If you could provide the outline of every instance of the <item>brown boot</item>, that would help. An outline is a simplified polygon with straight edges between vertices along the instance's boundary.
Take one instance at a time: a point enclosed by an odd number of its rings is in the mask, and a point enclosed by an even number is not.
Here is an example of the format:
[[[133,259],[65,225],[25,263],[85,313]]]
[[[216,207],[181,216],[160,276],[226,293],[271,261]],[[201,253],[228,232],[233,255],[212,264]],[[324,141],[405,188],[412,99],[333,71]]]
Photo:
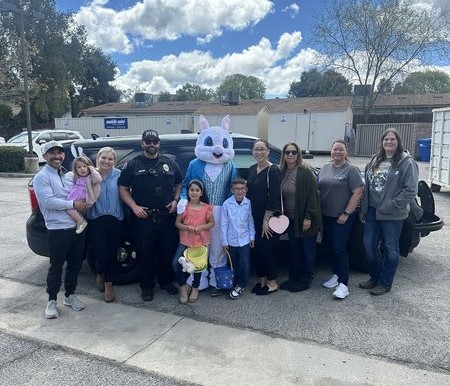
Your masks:
[[[199,296],[199,292],[198,288],[192,288],[189,298],[189,302],[191,303],[195,303],[198,300]]]
[[[180,304],[186,304],[188,303],[190,288],[190,286],[186,284],[180,287],[180,295],[179,300]]]
[[[115,294],[113,288],[112,282],[105,282],[105,302],[110,303],[114,301],[115,299]]]
[[[104,274],[97,274],[96,277],[96,283],[97,287],[100,292],[104,292],[105,290],[105,283]]]

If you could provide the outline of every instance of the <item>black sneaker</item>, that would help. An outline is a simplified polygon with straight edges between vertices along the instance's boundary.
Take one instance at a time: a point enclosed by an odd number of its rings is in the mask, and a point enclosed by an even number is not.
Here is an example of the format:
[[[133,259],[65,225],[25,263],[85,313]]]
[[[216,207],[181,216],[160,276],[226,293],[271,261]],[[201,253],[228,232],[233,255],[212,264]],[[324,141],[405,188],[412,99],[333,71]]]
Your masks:
[[[171,283],[164,285],[160,285],[160,289],[165,290],[170,295],[177,295],[179,292],[177,288]]]
[[[217,297],[222,295],[223,293],[224,292],[220,289],[213,287],[210,294],[211,297]]]
[[[231,291],[230,291],[229,295],[231,299],[235,299],[239,298],[242,294],[245,288],[239,287],[241,286],[237,286]]]
[[[153,293],[153,289],[149,288],[147,289],[142,289],[142,291],[141,296],[143,301],[153,301],[154,296]]]

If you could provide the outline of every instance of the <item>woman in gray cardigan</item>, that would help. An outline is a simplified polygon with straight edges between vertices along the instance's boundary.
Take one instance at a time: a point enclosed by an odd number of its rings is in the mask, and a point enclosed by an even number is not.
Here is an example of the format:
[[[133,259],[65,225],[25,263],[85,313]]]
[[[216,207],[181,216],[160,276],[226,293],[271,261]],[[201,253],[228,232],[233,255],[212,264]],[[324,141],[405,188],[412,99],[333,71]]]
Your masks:
[[[288,142],[283,148],[280,166],[282,177],[281,188],[283,204],[285,213],[290,219],[288,233],[291,245],[291,255],[289,273],[289,279],[280,285],[280,289],[292,292],[299,292],[309,289],[313,276],[313,272],[316,254],[316,241],[317,235],[322,225],[322,221],[320,203],[316,177],[308,166],[303,161],[301,151],[296,143]]]
[[[409,210],[409,204],[416,198],[418,183],[418,166],[406,150],[404,151],[399,134],[395,128],[389,128],[383,133],[379,150],[365,168],[365,186],[360,217],[365,224],[363,241],[370,266],[370,277],[368,281],[359,284],[360,288],[369,289],[372,295],[381,295],[391,290],[393,281],[400,256],[399,241],[404,221],[408,216]],[[380,242],[381,237],[383,241],[383,254],[380,248]]]

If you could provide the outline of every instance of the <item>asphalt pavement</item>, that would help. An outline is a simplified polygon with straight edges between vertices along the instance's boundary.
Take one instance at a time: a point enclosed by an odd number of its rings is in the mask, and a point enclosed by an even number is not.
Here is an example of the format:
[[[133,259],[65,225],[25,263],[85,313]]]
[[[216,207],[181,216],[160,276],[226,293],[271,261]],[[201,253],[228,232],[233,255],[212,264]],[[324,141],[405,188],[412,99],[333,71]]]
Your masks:
[[[438,385],[450,384],[450,311],[448,297],[442,284],[446,282],[450,268],[448,253],[450,243],[449,226],[425,238],[408,258],[402,258],[392,292],[376,298],[356,287],[358,282],[365,279],[366,275],[352,270],[349,284],[350,296],[343,301],[333,299],[329,290],[321,288],[320,283],[330,275],[330,266],[319,258],[312,290],[297,294],[278,292],[268,297],[258,297],[248,293],[236,301],[222,297],[214,299],[201,292],[199,303],[186,306],[179,305],[176,297],[157,290],[154,302],[142,303],[137,285],[117,287],[118,300],[111,304],[104,303],[86,263],[80,274],[78,292],[89,307],[78,313],[60,304],[60,318],[48,321],[42,316],[46,302],[45,277],[48,266],[47,258],[33,254],[26,245],[24,224],[29,212],[25,178],[0,178],[0,241],[2,245],[0,253],[0,350],[11,353],[0,358],[0,385],[25,384],[31,385],[75,384],[65,366],[71,366],[88,374],[101,374],[88,383],[84,373],[77,376],[77,385],[92,384],[125,385],[127,376],[136,375],[136,384],[185,384],[190,382],[205,385],[267,385],[275,383],[282,385],[345,385],[349,384]],[[437,212],[445,218],[450,211],[450,192],[444,190],[435,195]],[[308,163],[321,166],[329,157],[316,157]],[[49,375],[60,383],[40,383]],[[353,162],[362,168],[368,159],[358,159]],[[421,175],[426,177],[426,164],[421,164]],[[281,280],[287,275],[282,266]],[[83,367],[91,362],[96,365],[91,368]]]

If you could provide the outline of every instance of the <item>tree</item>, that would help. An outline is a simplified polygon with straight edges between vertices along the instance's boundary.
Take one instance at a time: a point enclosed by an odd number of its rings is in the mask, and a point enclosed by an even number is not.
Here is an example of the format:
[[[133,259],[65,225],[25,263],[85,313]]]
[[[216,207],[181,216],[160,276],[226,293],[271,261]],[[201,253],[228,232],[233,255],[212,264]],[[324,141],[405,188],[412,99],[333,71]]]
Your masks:
[[[143,93],[144,91],[138,86],[137,86],[133,88],[124,89],[120,90],[120,101],[124,103],[132,103],[134,102],[135,94],[138,93]]]
[[[116,69],[116,64],[98,48],[91,46],[86,46],[80,59],[81,71],[74,79],[70,89],[70,97],[73,116],[77,116],[81,110],[94,106],[111,102],[117,102],[120,98],[120,92],[113,87],[110,83],[114,80]]]
[[[240,74],[235,74],[226,76],[225,80],[220,84],[215,93],[220,96],[224,92],[233,91],[239,93],[240,98],[244,100],[255,99],[265,99],[266,87],[263,81],[253,76],[247,76]]]
[[[177,89],[176,94],[172,100],[179,101],[206,101],[211,100],[214,96],[214,90],[210,89],[203,88],[198,85],[191,85],[190,83],[186,83],[182,88]]]
[[[352,87],[348,80],[345,77],[334,70],[328,70],[322,74],[318,69],[312,69],[301,73],[300,81],[291,83],[288,95],[290,98],[309,97],[332,96],[336,96],[351,95]]]
[[[84,28],[77,25],[72,14],[56,12],[54,0],[21,0],[17,5],[23,9],[37,11],[44,16],[39,21],[25,13],[25,32],[27,44],[30,100],[32,125],[39,123],[52,123],[55,117],[59,117],[72,109],[75,116],[80,108],[89,107],[93,105],[118,100],[119,92],[109,84],[114,79],[115,63],[98,49],[88,45]],[[18,13],[0,12],[0,100],[6,100],[9,105],[22,108],[17,125],[23,127],[25,123],[23,87],[23,76],[21,64],[20,35],[18,27]]]
[[[407,71],[409,66],[416,62],[428,63],[431,59],[439,56],[446,59],[450,42],[447,40],[448,28],[445,11],[436,8],[431,12],[415,6],[413,0],[332,0],[329,4],[315,20],[313,28],[313,38],[319,51],[326,56],[325,64],[332,65],[340,69],[359,85],[369,86],[363,109],[366,123],[376,98],[375,86],[383,77],[387,82]]]
[[[394,88],[394,84],[392,80],[387,80],[383,78],[379,82],[376,90],[377,94],[382,94],[389,95],[393,93]]]
[[[160,92],[159,97],[159,101],[162,102],[168,102],[172,101],[172,94],[170,92],[166,91],[164,92]]]
[[[427,70],[423,72],[413,72],[406,77],[404,81],[395,85],[394,94],[416,94],[439,93],[450,93],[450,76],[443,72]]]
[[[0,129],[2,126],[7,127],[13,124],[14,120],[14,118],[10,106],[3,104],[0,103]]]

